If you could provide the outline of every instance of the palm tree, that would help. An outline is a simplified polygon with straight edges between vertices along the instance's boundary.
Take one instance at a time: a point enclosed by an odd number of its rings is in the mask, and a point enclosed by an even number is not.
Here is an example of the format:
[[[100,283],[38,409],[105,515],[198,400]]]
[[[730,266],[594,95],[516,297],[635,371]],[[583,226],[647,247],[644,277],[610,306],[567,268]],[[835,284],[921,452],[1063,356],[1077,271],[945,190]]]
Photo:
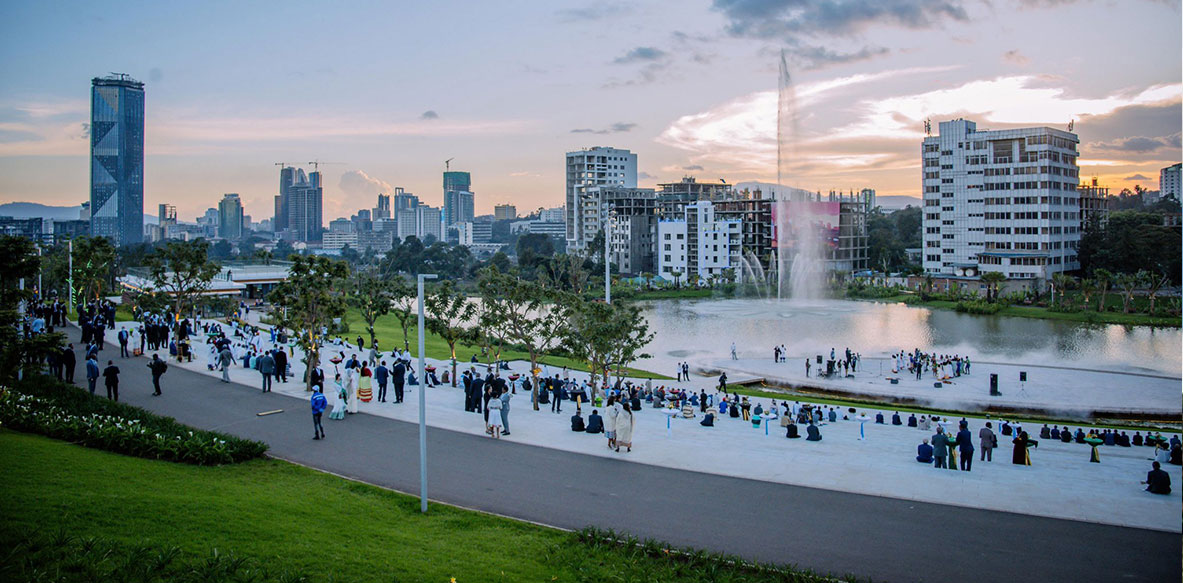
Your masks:
[[[1093,271],[1093,277],[1099,289],[1100,299],[1097,305],[1097,312],[1104,311],[1107,300],[1107,293],[1113,283],[1114,276],[1110,271],[1103,269],[1097,269]]]
[[[1058,306],[1062,305],[1066,292],[1075,282],[1075,278],[1062,273],[1055,273],[1052,278],[1052,302],[1054,306]],[[1060,298],[1057,303],[1055,296],[1057,290],[1059,290]]]
[[[680,288],[680,278],[682,274],[682,270],[673,270],[670,272],[674,279],[675,288]]]
[[[1160,289],[1168,283],[1169,279],[1167,275],[1163,273],[1148,273],[1148,278],[1146,281],[1148,287],[1149,309],[1149,314],[1153,315],[1155,311],[1156,296]]]
[[[1089,303],[1092,296],[1097,291],[1098,287],[1095,280],[1092,278],[1082,278],[1080,281],[1080,287],[1084,302],[1084,309],[1088,310]]]
[[[1133,295],[1137,288],[1141,286],[1146,279],[1146,271],[1138,271],[1137,273],[1131,274],[1120,274],[1115,278],[1115,282],[1118,288],[1122,289],[1123,309],[1123,313],[1129,313],[1132,302]]]
[[[987,300],[991,302],[996,301],[998,297],[998,286],[1007,279],[1006,275],[1000,272],[986,272],[981,274],[980,280],[987,285]]]

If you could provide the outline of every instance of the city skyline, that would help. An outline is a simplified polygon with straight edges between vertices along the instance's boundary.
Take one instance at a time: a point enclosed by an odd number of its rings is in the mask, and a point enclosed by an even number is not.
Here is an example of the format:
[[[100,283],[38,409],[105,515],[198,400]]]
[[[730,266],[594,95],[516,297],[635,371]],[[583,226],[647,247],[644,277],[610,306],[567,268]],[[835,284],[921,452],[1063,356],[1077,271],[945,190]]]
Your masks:
[[[1081,180],[1096,176],[1114,191],[1137,184],[1156,189],[1159,169],[1180,159],[1179,6],[1154,1],[1115,6],[1092,2],[917,2],[907,5],[826,1],[833,11],[794,2],[721,1],[686,5],[663,2],[639,7],[615,3],[370,9],[353,4],[328,12],[297,4],[282,14],[252,6],[16,6],[5,25],[5,86],[0,89],[0,200],[72,205],[87,199],[89,79],[116,70],[146,82],[144,207],[175,203],[183,221],[199,215],[228,192],[240,192],[247,215],[271,217],[277,192],[274,163],[321,159],[345,163],[324,167],[324,217],[348,216],[401,186],[434,207],[444,204],[439,180],[446,158],[481,184],[475,212],[488,215],[500,201],[525,209],[559,206],[564,198],[564,152],[605,145],[638,153],[638,186],[649,187],[691,175],[707,180],[775,182],[776,54],[786,48],[797,91],[799,130],[790,185],[813,190],[876,188],[879,195],[922,195],[918,160],[923,120],[974,119],[985,129],[1043,125],[1062,130],[1072,120],[1081,139]],[[451,47],[429,48],[426,40],[445,15],[466,22],[490,22]],[[109,42],[95,19],[126,19],[146,25],[138,40]],[[1138,42],[1088,38],[1086,31],[1138,30]],[[319,41],[291,47],[290,31],[316,27]],[[216,29],[226,42],[198,53],[190,48]],[[455,79],[463,79],[470,89],[456,92]]]

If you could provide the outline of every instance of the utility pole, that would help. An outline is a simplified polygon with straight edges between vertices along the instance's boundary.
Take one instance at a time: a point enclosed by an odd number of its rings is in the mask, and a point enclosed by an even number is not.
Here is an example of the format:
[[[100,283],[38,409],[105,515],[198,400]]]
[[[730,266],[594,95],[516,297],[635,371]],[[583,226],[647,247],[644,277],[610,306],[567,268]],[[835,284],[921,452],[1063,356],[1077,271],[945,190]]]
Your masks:
[[[605,205],[604,216],[604,221],[602,230],[604,238],[604,247],[603,256],[605,267],[605,300],[607,304],[611,304],[611,285],[610,270],[609,247],[609,231],[608,227],[609,223],[609,210]]]
[[[425,326],[424,303],[424,281],[428,279],[437,279],[437,274],[419,274],[417,283],[418,301],[418,336],[419,390],[419,433],[421,488],[421,513],[427,513],[427,470],[425,404],[426,395],[425,386]]]

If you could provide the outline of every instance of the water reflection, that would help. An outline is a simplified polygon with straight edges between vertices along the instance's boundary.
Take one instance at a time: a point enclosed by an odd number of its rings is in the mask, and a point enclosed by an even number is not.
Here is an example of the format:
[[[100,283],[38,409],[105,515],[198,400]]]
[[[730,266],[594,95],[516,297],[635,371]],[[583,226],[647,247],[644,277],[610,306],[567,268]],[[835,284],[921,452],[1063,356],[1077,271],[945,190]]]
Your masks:
[[[868,302],[822,301],[799,304],[749,299],[745,300],[673,300],[648,303],[645,313],[656,336],[649,350],[657,369],[681,360],[726,358],[733,341],[744,358],[771,358],[773,345],[785,344],[790,355],[802,356],[828,353],[832,347],[841,353],[847,346],[867,357],[887,356],[896,351],[914,349],[964,355],[980,360],[1161,374],[1179,377],[1183,363],[1180,329],[1136,327],[961,314],[951,311]]]

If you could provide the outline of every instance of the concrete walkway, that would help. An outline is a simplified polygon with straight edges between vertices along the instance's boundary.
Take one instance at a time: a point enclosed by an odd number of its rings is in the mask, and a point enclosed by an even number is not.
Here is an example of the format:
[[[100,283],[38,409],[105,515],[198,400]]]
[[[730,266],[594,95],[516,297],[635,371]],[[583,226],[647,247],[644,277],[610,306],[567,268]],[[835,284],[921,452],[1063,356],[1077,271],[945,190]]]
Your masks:
[[[1159,581],[1179,580],[1178,534],[863,495],[626,462],[627,456],[587,455],[431,427],[428,432],[430,494],[433,500],[567,528],[594,525],[683,545],[737,554],[749,559],[794,564],[833,574],[851,573],[884,581],[945,581],[952,567],[963,581],[1033,580],[1046,581],[1116,580]],[[307,402],[303,395],[263,394],[252,386],[220,383],[202,374],[173,365],[164,378],[164,396],[154,398],[144,359],[116,359],[125,370],[121,384],[123,400],[197,426],[268,442],[274,456],[396,490],[419,492],[417,426],[371,414],[353,415],[342,421],[326,422],[327,440],[313,442]],[[697,458],[747,457],[740,451],[699,445]],[[531,433],[521,405],[512,412],[513,437]],[[937,480],[962,474],[918,468],[923,477]],[[575,435],[593,450],[602,447],[599,436]],[[638,433],[636,455],[654,446]],[[965,544],[933,546],[933,538],[962,540]],[[835,485],[853,478],[836,473],[827,478]],[[283,413],[258,418],[257,412],[284,408]],[[776,462],[758,457],[747,464],[752,467]],[[118,353],[108,345],[102,360]],[[945,568],[933,568],[936,556]],[[409,393],[408,406],[419,395]]]

